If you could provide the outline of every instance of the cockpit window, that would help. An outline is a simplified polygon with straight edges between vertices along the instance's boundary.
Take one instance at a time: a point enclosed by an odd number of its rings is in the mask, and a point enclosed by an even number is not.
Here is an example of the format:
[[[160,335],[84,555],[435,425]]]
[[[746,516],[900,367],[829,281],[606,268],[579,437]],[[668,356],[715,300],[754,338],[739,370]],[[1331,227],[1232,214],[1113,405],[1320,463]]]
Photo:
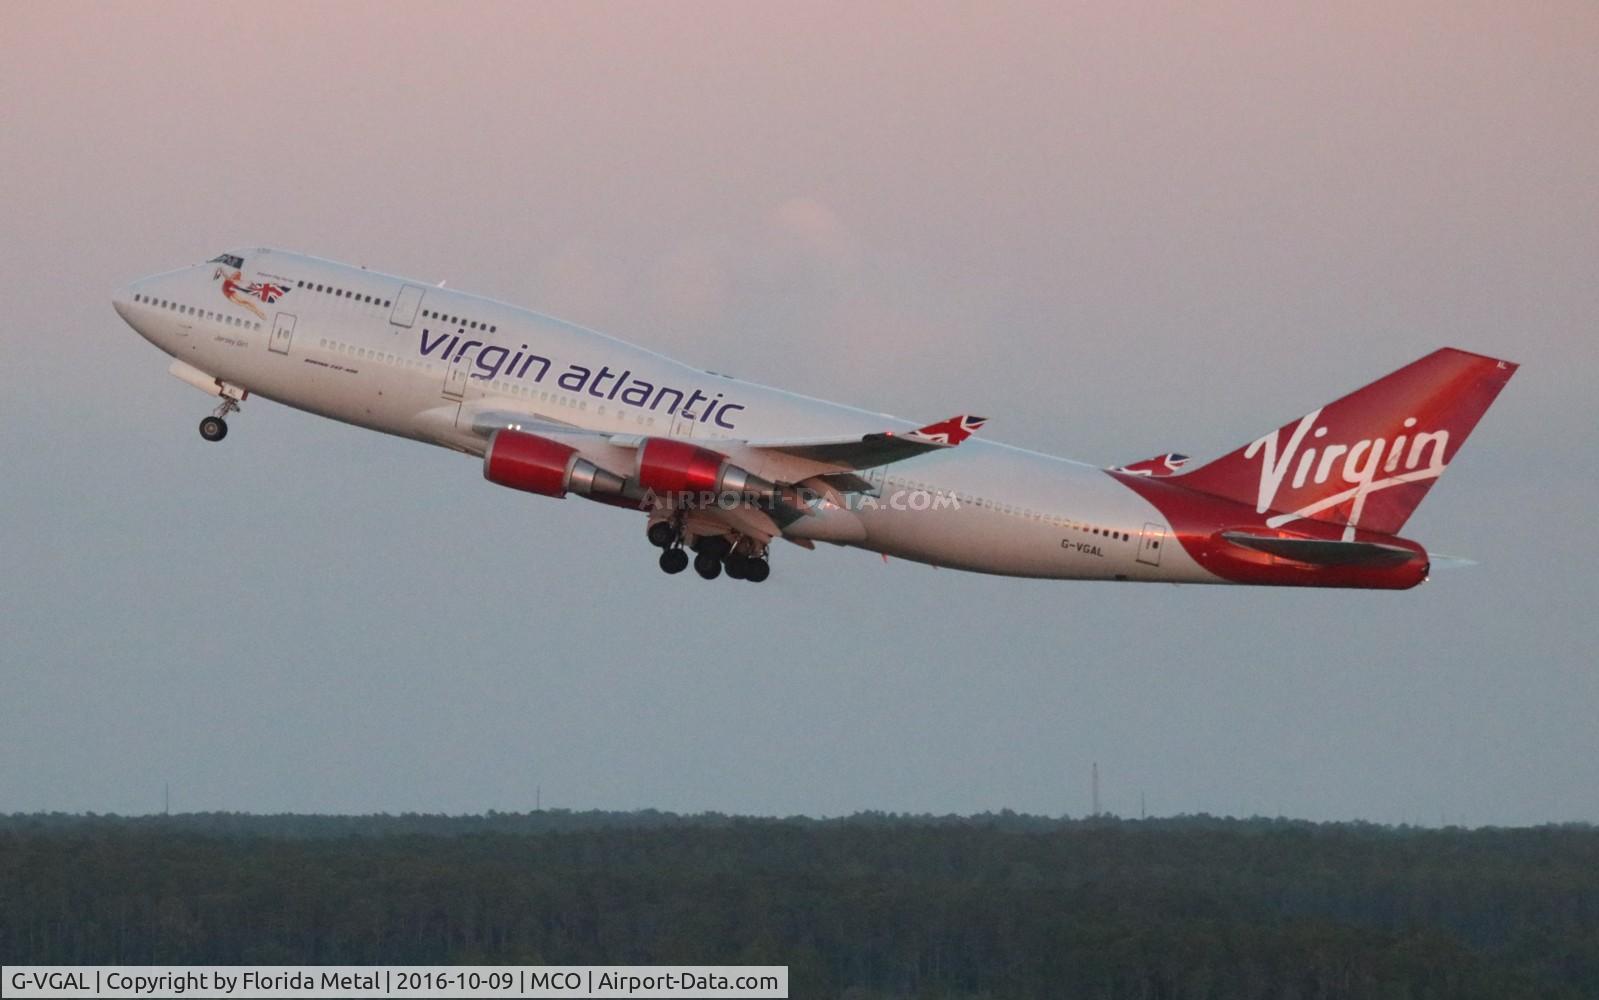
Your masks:
[[[223,254],[212,259],[209,263],[219,263],[237,269],[242,269],[244,261],[241,257],[230,254]]]

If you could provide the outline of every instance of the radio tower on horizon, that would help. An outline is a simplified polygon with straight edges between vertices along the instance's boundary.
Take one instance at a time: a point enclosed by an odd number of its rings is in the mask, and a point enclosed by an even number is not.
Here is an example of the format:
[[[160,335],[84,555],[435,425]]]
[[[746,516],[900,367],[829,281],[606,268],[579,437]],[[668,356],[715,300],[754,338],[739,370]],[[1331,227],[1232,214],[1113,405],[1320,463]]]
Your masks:
[[[1100,797],[1099,776],[1097,760],[1092,763],[1091,775],[1092,787],[1092,816],[1097,817],[1101,814],[1100,803]]]

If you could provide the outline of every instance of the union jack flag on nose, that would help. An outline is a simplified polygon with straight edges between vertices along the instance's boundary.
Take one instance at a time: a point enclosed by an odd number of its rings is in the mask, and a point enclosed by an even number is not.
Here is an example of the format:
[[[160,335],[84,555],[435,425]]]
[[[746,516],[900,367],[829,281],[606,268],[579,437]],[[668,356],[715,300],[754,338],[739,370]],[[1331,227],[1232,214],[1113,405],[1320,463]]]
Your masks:
[[[245,291],[269,304],[273,303],[285,293],[285,288],[269,282],[264,283],[258,282],[249,285]]]

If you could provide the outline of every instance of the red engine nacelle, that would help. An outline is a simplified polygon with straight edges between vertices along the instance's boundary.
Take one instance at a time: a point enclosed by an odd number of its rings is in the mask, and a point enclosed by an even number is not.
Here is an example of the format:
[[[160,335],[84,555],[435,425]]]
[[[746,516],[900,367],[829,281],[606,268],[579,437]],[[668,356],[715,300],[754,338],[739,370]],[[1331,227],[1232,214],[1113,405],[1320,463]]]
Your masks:
[[[574,447],[544,437],[507,429],[494,431],[484,455],[484,477],[494,483],[523,491],[559,498],[569,491],[585,495],[621,495],[626,485],[623,479],[583,458]]]
[[[641,486],[652,492],[673,495],[728,495],[770,497],[777,493],[775,484],[732,464],[724,454],[680,440],[652,438],[645,441],[638,453],[637,479]]]

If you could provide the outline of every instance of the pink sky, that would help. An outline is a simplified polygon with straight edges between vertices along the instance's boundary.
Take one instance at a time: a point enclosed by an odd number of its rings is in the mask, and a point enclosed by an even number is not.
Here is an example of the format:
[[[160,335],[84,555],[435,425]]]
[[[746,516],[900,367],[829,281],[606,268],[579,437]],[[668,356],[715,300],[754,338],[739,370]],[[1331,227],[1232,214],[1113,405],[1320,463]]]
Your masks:
[[[1596,606],[1593,532],[1567,530],[1598,487],[1599,9],[1593,3],[868,5],[16,4],[0,13],[0,296],[12,323],[0,343],[0,541],[14,693],[0,710],[0,808],[133,808],[132,790],[171,777],[193,804],[224,808],[513,808],[537,780],[566,804],[825,812],[867,807],[1086,809],[1073,775],[1098,758],[1124,800],[1145,788],[1153,808],[1510,822],[1599,817],[1593,652],[1570,627]],[[661,582],[615,569],[645,562],[637,527],[598,511],[495,494],[467,461],[258,405],[219,452],[191,440],[202,405],[109,310],[109,290],[132,278],[256,243],[284,246],[461,287],[560,315],[711,368],[913,418],[980,411],[997,439],[1106,464],[1162,452],[1217,453],[1445,343],[1517,359],[1525,366],[1412,525],[1420,539],[1484,564],[1398,600],[1020,585],[796,549],[762,597],[716,620],[666,612]],[[209,618],[216,552],[246,568],[222,618]],[[653,661],[658,638],[600,624],[656,621],[678,656]],[[396,731],[349,720],[370,707],[404,724]],[[567,714],[543,728],[527,724],[537,705]],[[729,629],[753,658],[726,656]]]

